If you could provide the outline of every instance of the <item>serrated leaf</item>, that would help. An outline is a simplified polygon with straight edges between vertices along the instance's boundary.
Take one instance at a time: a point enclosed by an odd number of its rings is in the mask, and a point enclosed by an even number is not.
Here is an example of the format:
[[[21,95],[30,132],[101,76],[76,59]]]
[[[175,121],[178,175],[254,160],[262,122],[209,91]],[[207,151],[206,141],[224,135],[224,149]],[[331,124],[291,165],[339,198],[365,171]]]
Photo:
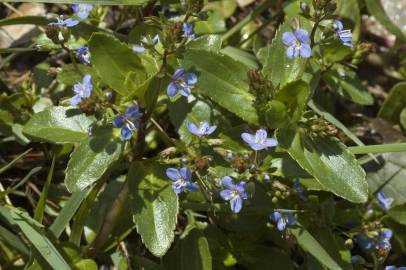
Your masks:
[[[262,48],[258,51],[257,57],[263,66],[262,71],[263,75],[270,79],[272,83],[275,87],[280,86],[282,87],[289,82],[297,80],[303,66],[306,60],[301,58],[297,57],[293,59],[289,59],[286,55],[286,46],[282,42],[282,36],[284,32],[292,32],[292,25],[293,25],[291,21],[287,21],[281,25],[277,31],[276,35],[271,44],[266,47]]]
[[[26,124],[23,130],[24,134],[36,140],[45,141],[52,143],[71,143],[80,141],[87,137],[88,129],[90,125],[94,122],[94,118],[87,116],[78,109],[74,107],[69,107],[55,106],[57,107],[52,107],[33,115],[33,116]]]
[[[380,117],[392,123],[396,124],[400,124],[400,115],[403,109],[406,108],[406,82],[396,84],[390,91],[389,94],[382,105],[378,113],[378,117]]]
[[[320,244],[308,231],[301,227],[302,228],[294,228],[288,229],[291,234],[294,235],[297,241],[298,245],[302,247],[305,251],[309,253],[317,259],[321,263],[326,267],[331,270],[344,270],[329,254]]]
[[[165,167],[158,163],[145,161],[146,162],[135,162],[131,165],[128,176],[130,200],[133,217],[138,232],[141,236],[143,242],[149,251],[154,255],[161,258],[169,249],[174,239],[174,231],[176,227],[178,210],[178,198],[171,187],[171,183],[167,178],[165,174]]]
[[[336,195],[355,203],[363,203],[367,201],[368,197],[368,186],[365,177],[365,173],[354,156],[344,145],[337,141],[326,137],[317,137],[311,136],[300,130],[294,135],[294,139],[290,134],[291,130],[282,130],[278,135],[278,140],[286,142],[288,137],[291,139],[290,144],[287,148],[287,151],[296,162],[311,175],[322,185]]]
[[[80,191],[98,180],[120,157],[125,143],[119,138],[112,135],[112,130],[108,128],[97,131],[94,136],[90,136],[83,140],[75,149],[72,153],[66,169],[65,184],[69,192],[75,192]]]
[[[91,61],[99,76],[103,82],[113,88],[118,93],[124,96],[131,94],[131,90],[142,84],[148,77],[140,57],[128,46],[111,36],[105,35],[106,34],[94,33],[89,42],[89,47],[92,56]]]
[[[248,92],[249,87],[247,81],[247,74],[248,68],[242,64],[234,60],[228,56],[223,55],[212,52],[200,50],[190,50],[185,56],[183,63],[184,67],[188,70],[195,70],[198,75],[197,91],[201,94],[208,97],[224,108],[235,114],[244,120],[252,124],[258,124],[258,116],[253,104],[255,99],[253,95]]]

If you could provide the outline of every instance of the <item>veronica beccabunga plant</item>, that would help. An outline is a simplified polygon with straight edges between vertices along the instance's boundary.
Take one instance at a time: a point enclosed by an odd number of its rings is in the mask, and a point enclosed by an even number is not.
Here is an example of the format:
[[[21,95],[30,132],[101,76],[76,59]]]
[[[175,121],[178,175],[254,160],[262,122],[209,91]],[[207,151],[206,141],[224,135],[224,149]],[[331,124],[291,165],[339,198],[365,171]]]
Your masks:
[[[112,7],[113,1],[91,2],[71,1],[72,5],[53,3],[42,6],[45,16],[0,17],[0,27],[10,36],[8,25],[25,23],[38,25],[38,32],[32,31],[29,42],[19,38],[0,50],[0,176],[0,263],[4,268],[67,269],[291,269],[314,270],[403,269],[405,238],[405,164],[403,139],[406,134],[405,72],[402,45],[406,38],[399,26],[400,20],[390,20],[390,1],[382,6],[370,0],[254,1],[163,1],[129,0]],[[7,16],[24,5],[6,4],[0,16]],[[392,34],[384,33],[375,21],[380,22]]]

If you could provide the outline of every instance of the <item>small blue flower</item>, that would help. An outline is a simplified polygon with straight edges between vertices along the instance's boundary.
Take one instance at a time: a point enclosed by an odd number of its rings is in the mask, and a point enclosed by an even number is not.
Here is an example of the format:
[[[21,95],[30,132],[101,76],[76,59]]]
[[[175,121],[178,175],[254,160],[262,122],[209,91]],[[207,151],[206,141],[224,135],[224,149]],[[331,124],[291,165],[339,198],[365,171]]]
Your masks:
[[[138,106],[132,106],[128,107],[125,113],[118,116],[113,120],[113,126],[117,128],[121,128],[121,135],[124,140],[128,140],[131,138],[133,131],[139,127],[139,121],[143,114],[140,112]]]
[[[266,130],[262,129],[258,129],[260,130],[257,130],[255,135],[247,133],[243,133],[241,134],[241,138],[254,150],[259,151],[257,150],[262,150],[268,147],[273,147],[278,145],[278,143],[276,139],[272,138],[267,138],[267,134]]]
[[[309,11],[309,5],[308,7],[307,3],[303,2],[300,3],[300,8],[304,13],[308,13]]]
[[[392,197],[386,197],[386,195],[383,191],[377,193],[376,197],[380,206],[383,210],[388,210],[390,209],[392,204],[393,204],[394,200]]]
[[[93,86],[91,82],[91,75],[87,74],[83,77],[82,81],[74,85],[73,90],[76,94],[70,100],[71,105],[75,105],[79,104],[82,100],[83,99],[90,97],[93,87]]]
[[[92,11],[93,7],[91,4],[74,4],[73,6],[72,4],[72,9],[76,16],[82,20],[84,20],[87,18],[88,18],[90,12]]]
[[[191,94],[191,90],[197,82],[197,75],[191,72],[187,72],[182,68],[178,69],[178,71],[177,69],[172,77],[172,82],[168,85],[167,89],[167,93],[169,97],[175,96],[179,91],[182,96],[188,96]]]
[[[196,38],[195,34],[193,32],[193,25],[188,23],[184,23],[183,26],[183,36],[189,39],[190,40],[192,40]]]
[[[216,129],[218,127],[214,125],[212,126],[211,127],[207,121],[204,121],[199,123],[201,124],[198,126],[197,127],[194,123],[190,122],[187,124],[187,128],[189,131],[191,133],[199,137],[212,134]]]
[[[344,31],[342,22],[338,20],[335,20],[333,26],[334,31],[337,33],[337,38],[342,44],[343,45],[351,48],[353,47],[352,42],[352,35],[351,30],[345,30]]]
[[[372,239],[363,234],[359,235],[358,235],[355,241],[356,241],[357,244],[363,248],[368,250],[372,248],[373,244],[374,244]]]
[[[391,248],[390,239],[392,238],[393,234],[392,230],[388,229],[382,229],[380,233],[379,232],[378,240],[376,246],[377,249],[390,250]]]
[[[222,185],[224,189],[220,192],[220,196],[225,200],[230,202],[230,207],[232,212],[237,213],[241,211],[243,204],[243,200],[247,199],[248,198],[248,194],[246,191],[246,182],[242,181],[241,180],[238,184],[234,184],[232,178],[228,176],[224,176],[222,180]]]
[[[297,221],[292,213],[283,213],[276,211],[274,211],[270,216],[271,222],[272,220],[275,224],[276,223],[277,228],[279,231],[283,231],[287,228],[285,227],[293,226],[297,224]]]
[[[80,21],[70,18],[69,18],[65,20],[64,21],[62,16],[58,16],[57,18],[57,22],[52,22],[47,25],[61,27],[72,27],[78,24],[79,22]]]
[[[189,169],[185,168],[180,168],[182,169],[178,170],[174,168],[168,168],[166,171],[166,175],[173,181],[172,188],[175,193],[178,194],[182,192],[193,192],[198,190],[199,186],[191,181],[192,179],[192,174]]]
[[[80,48],[76,50],[76,54],[80,61],[85,64],[90,64],[90,59],[91,55],[88,47],[84,46],[81,46]]]
[[[311,54],[311,48],[309,44],[310,40],[308,32],[305,30],[301,28],[297,29],[293,32],[287,32],[283,33],[282,40],[283,44],[288,47],[286,53],[287,57],[290,59],[300,56],[302,58],[309,58]]]

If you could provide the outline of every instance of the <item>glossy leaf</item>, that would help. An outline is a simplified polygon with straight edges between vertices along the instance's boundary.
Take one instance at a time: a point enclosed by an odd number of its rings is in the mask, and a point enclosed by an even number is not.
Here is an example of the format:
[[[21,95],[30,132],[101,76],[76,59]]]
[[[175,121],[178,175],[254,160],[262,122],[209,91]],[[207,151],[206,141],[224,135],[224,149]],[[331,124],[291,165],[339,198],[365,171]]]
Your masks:
[[[253,105],[254,101],[253,95],[248,92],[247,75],[248,68],[228,56],[223,55],[201,50],[194,50],[187,53],[183,62],[184,67],[188,70],[197,70],[198,78],[197,88],[191,91],[197,91],[198,93],[208,97],[226,109],[248,122],[254,124],[258,124],[258,118],[257,113]]]
[[[204,36],[196,38],[196,39],[191,41],[187,44],[187,48],[190,50],[206,50],[216,52],[220,51],[222,44],[222,39],[220,35],[204,35]]]
[[[172,189],[170,180],[168,180],[165,174],[165,167],[158,163],[145,161],[147,162],[136,162],[131,165],[128,176],[131,207],[135,224],[138,232],[141,236],[143,242],[148,250],[155,256],[160,257],[164,255],[170,247],[174,239],[174,231],[177,223],[178,205],[178,198]]]
[[[36,114],[28,121],[23,130],[24,134],[35,140],[46,141],[52,143],[67,143],[78,142],[86,138],[88,133],[88,129],[94,121],[94,117],[88,117],[78,109],[74,107],[69,107],[55,106],[57,107],[52,107]]]
[[[94,136],[88,137],[79,144],[72,153],[66,170],[65,185],[70,192],[75,192],[80,191],[98,180],[120,157],[123,150],[124,143],[121,139],[113,135],[111,129],[102,129]]]
[[[104,34],[96,33],[92,37],[89,42],[89,46],[92,57],[92,63],[102,81],[111,87],[118,93],[124,96],[129,95],[132,89],[142,84],[147,79],[147,75],[142,63],[141,58],[129,47],[127,45],[112,37]]]
[[[292,158],[321,184],[336,195],[355,203],[363,203],[367,201],[368,197],[368,186],[365,177],[365,173],[352,153],[342,144],[336,140],[324,137],[317,137],[311,136],[301,131],[297,132],[292,139],[288,132],[292,131],[287,130],[277,134],[281,141],[286,142],[287,138],[291,138],[290,144],[287,149]]]

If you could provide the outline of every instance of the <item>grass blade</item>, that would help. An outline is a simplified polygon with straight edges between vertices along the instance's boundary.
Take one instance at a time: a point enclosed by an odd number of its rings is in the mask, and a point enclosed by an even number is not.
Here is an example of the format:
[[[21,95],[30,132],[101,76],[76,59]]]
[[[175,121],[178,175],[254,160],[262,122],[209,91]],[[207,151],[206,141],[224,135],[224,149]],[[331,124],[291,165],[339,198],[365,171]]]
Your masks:
[[[49,190],[54,173],[55,163],[56,159],[56,155],[54,155],[52,161],[50,169],[47,178],[46,182],[44,186],[34,214],[34,219],[40,223],[42,223],[45,208],[46,204],[46,198],[47,200]]]
[[[26,155],[31,151],[33,150],[31,148],[29,149],[20,155],[18,156],[6,165],[1,168],[0,169],[0,175],[10,168],[13,167],[16,162]]]

